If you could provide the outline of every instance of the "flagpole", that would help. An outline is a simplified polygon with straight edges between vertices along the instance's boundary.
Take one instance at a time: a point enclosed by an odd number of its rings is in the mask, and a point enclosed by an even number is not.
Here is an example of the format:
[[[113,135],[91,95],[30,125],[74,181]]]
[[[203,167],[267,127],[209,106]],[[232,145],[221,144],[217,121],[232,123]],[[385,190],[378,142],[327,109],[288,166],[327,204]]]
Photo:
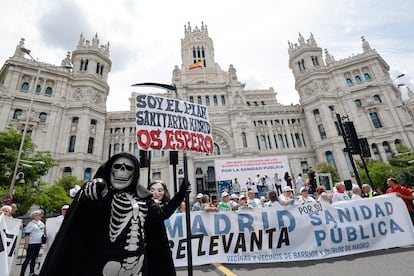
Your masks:
[[[192,241],[191,225],[190,218],[191,220],[190,211],[190,207],[189,198],[191,190],[191,187],[188,186],[189,182],[188,181],[188,165],[186,152],[184,149],[183,153],[184,181],[188,188],[186,192],[185,200],[186,208],[186,228],[187,238],[186,236],[187,244],[187,265],[188,275],[191,276],[193,275],[192,256],[192,250],[191,239]],[[155,87],[164,89],[170,92],[174,92],[175,99],[177,99],[177,92],[175,84],[170,85],[155,83],[139,83],[131,86],[140,86]]]

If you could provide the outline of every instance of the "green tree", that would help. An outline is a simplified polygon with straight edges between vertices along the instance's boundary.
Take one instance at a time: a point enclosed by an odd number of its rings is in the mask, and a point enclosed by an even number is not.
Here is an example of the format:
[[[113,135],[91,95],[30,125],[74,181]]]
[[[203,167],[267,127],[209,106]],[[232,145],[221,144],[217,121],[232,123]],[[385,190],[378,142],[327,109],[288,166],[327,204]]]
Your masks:
[[[327,162],[321,162],[317,164],[317,172],[322,173],[330,173],[332,178],[333,183],[339,182],[340,181],[340,177],[339,174],[334,166]]]
[[[400,173],[399,169],[395,167],[390,164],[383,162],[377,162],[373,160],[367,160],[366,162],[368,171],[371,179],[373,183],[374,188],[380,187],[384,191],[387,189],[386,180],[390,177],[400,178]],[[358,167],[361,167],[358,171],[362,183],[369,183],[368,177],[364,169],[363,170],[361,165],[358,161]]]
[[[31,136],[26,135],[18,171],[24,178],[16,181],[14,186],[13,201],[18,204],[18,214],[23,214],[27,212],[35,201],[37,195],[39,194],[37,189],[39,180],[42,176],[47,175],[49,169],[57,164],[51,156],[50,152],[42,151],[36,151],[36,146],[32,141]],[[22,137],[22,135],[12,128],[8,128],[6,131],[0,132],[0,158],[3,162],[0,162],[0,200],[4,195],[9,194],[12,175],[16,164],[19,149]]]
[[[74,176],[64,176],[55,183],[55,184],[60,186],[64,189],[67,194],[69,194],[69,190],[76,186],[77,185],[82,186],[82,184],[86,181],[78,179]]]
[[[58,185],[59,184],[54,184],[54,185],[43,190],[42,193],[37,196],[35,202],[44,212],[46,216],[50,213],[58,213],[63,205],[70,204],[72,200],[62,186]]]

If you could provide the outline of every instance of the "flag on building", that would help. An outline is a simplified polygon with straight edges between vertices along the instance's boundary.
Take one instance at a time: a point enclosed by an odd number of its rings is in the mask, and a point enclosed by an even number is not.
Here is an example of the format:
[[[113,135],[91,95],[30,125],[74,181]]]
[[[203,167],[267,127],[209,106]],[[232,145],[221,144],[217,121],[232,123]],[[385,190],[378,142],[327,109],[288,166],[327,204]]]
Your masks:
[[[199,61],[195,63],[191,65],[190,65],[189,69],[192,70],[190,69],[201,68],[203,67],[203,62],[201,61]]]

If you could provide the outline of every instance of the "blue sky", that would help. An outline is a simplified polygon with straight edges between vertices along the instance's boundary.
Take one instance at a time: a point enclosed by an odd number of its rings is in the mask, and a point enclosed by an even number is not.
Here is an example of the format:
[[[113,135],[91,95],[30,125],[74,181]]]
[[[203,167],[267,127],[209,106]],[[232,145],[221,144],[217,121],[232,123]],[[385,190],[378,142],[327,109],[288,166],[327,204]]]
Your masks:
[[[184,25],[190,22],[192,26],[206,24],[215,47],[215,61],[226,71],[231,63],[237,69],[238,79],[246,84],[246,89],[266,89],[272,86],[277,93],[277,100],[283,104],[298,103],[298,95],[294,87],[294,80],[288,65],[288,41],[297,42],[299,31],[306,39],[312,32],[320,48],[327,49],[338,60],[362,52],[360,36],[364,36],[391,67],[391,76],[406,74],[397,81],[405,84],[414,90],[414,16],[414,1],[396,0],[392,1],[316,0],[310,1],[300,0],[281,1],[268,0],[248,1],[238,0],[182,1],[100,0],[40,0],[34,1],[15,0],[3,1],[1,6],[4,13],[0,18],[0,28],[2,35],[0,46],[0,64],[4,63],[13,53],[21,37],[26,39],[25,46],[31,50],[33,56],[41,61],[59,65],[67,52],[75,49],[81,32],[89,40],[97,33],[101,44],[110,43],[112,69],[108,81],[111,88],[107,104],[109,110],[128,110],[130,93],[136,90],[130,84],[141,82],[155,82],[170,83],[174,65],[181,66],[180,42],[184,35]]]

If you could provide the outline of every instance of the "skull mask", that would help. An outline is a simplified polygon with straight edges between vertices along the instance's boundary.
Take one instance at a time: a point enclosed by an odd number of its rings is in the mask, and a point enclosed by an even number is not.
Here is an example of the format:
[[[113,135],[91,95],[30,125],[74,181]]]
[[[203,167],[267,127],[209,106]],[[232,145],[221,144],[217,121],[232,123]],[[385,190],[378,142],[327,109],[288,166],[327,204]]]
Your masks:
[[[111,183],[114,189],[118,190],[122,190],[128,187],[131,183],[133,179],[134,170],[134,166],[133,162],[129,158],[121,157],[117,159],[116,159],[113,164],[112,166],[110,178]]]

